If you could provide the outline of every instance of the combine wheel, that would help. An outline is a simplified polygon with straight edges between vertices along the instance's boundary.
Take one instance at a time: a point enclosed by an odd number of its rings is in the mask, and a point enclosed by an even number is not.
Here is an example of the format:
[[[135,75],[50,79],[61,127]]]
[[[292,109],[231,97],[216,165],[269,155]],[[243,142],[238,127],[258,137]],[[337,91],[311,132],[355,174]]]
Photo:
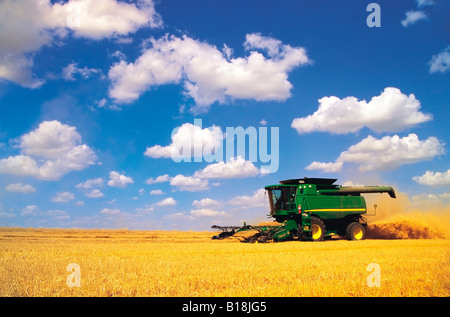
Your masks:
[[[263,243],[273,242],[272,241],[272,237],[271,237],[268,235],[262,235],[258,238],[258,242]]]
[[[366,235],[364,226],[363,226],[358,222],[351,222],[347,227],[345,232],[345,236],[347,240],[364,240]]]
[[[320,218],[313,216],[311,218],[311,222],[312,240],[315,241],[323,241],[324,239],[325,234],[326,230],[325,226],[323,222]]]
[[[258,241],[260,237],[260,236],[259,232],[258,234],[252,236],[246,239],[244,242],[247,242],[253,244],[253,243],[257,243],[260,241]]]
[[[262,234],[258,234],[252,237],[247,241],[250,243],[265,243],[272,242],[272,237],[269,235]]]

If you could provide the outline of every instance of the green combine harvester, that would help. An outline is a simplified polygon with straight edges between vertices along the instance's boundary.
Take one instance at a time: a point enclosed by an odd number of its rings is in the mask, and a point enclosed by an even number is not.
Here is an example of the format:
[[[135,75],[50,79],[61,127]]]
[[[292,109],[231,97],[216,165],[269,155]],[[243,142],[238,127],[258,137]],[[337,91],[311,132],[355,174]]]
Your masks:
[[[270,212],[268,216],[274,218],[276,224],[258,226],[244,225],[240,227],[234,226],[211,226],[222,231],[212,239],[221,239],[251,230],[256,233],[244,239],[243,242],[276,242],[290,240],[322,241],[336,235],[342,236],[349,240],[365,240],[367,222],[363,215],[367,213],[365,198],[360,194],[369,193],[388,193],[392,198],[396,198],[394,189],[389,186],[375,186],[347,187],[334,184],[338,179],[318,178],[309,178],[305,178],[280,181],[280,184],[266,186],[265,189],[268,195],[270,206]]]

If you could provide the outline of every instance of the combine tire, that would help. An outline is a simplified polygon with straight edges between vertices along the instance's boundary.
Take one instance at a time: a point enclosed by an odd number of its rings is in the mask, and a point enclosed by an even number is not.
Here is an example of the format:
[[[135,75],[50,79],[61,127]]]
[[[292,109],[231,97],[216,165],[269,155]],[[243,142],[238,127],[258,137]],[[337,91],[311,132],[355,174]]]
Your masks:
[[[320,218],[312,216],[311,219],[311,229],[312,233],[311,238],[312,236],[312,241],[323,241],[324,239],[325,234],[326,230],[325,226],[323,222]]]
[[[271,236],[264,234],[259,233],[251,237],[247,240],[250,243],[264,243],[273,242],[273,240]]]
[[[262,243],[266,243],[273,242],[273,240],[271,236],[266,235],[262,235],[258,238],[258,242]]]
[[[347,240],[364,240],[365,238],[366,232],[364,226],[363,226],[358,222],[351,222],[347,227],[345,232],[345,236]]]

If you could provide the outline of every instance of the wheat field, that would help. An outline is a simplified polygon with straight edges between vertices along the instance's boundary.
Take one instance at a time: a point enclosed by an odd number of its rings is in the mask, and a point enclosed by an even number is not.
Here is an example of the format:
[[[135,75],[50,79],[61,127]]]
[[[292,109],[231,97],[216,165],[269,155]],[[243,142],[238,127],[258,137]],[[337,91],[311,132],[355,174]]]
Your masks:
[[[212,232],[105,230],[0,228],[0,297],[63,297],[150,296],[154,297],[239,296],[256,297],[347,296],[449,296],[450,256],[450,239],[405,239],[389,240],[369,239],[362,241],[335,240],[322,242],[304,242],[294,241],[279,243],[255,244],[237,243],[235,239],[211,240]],[[369,285],[369,280],[375,271],[367,270],[370,263],[376,263],[379,267],[379,286]],[[78,284],[73,284],[74,272],[77,272]],[[78,265],[78,269],[73,269],[72,263]]]

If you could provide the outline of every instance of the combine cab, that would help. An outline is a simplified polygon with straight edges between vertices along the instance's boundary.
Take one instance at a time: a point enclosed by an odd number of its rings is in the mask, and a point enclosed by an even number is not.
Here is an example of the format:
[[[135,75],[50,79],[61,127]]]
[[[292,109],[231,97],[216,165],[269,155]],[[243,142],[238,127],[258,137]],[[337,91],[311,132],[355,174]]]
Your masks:
[[[270,209],[270,215],[275,221],[274,225],[264,226],[251,226],[245,224],[241,227],[230,227],[213,226],[212,228],[221,230],[221,233],[213,237],[213,239],[221,239],[253,230],[254,234],[245,238],[243,242],[261,242],[295,240],[321,241],[336,235],[342,236],[349,240],[364,240],[367,223],[363,215],[367,213],[365,198],[360,194],[369,193],[388,193],[392,198],[396,198],[394,189],[389,186],[379,186],[345,187],[334,184],[337,179],[317,178],[303,178],[280,181],[280,184],[272,185],[265,187],[269,199]]]

